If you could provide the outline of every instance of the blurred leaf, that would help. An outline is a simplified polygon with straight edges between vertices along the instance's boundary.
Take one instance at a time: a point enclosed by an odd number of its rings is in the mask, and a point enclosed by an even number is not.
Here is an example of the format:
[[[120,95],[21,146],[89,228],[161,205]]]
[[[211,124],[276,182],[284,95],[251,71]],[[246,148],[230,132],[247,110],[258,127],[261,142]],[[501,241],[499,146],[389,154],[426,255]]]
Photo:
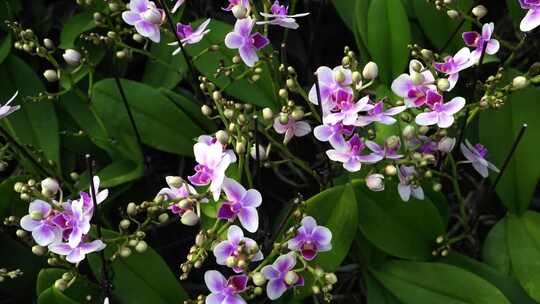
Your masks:
[[[94,20],[92,11],[87,10],[73,16],[63,25],[63,29],[60,35],[60,41],[59,48],[64,49],[73,48],[75,44],[76,39],[78,39],[81,34],[96,27],[96,24]]]
[[[53,287],[50,287],[40,294],[38,300],[37,298],[37,303],[40,304],[79,304],[82,302],[78,302],[70,298],[57,289]]]
[[[499,271],[499,272],[508,276],[511,272],[511,268],[510,257],[508,253],[507,232],[507,218],[505,217],[498,222],[491,230],[488,234],[484,242],[482,250],[482,260],[488,265]]]
[[[392,292],[398,300],[406,304],[416,304],[451,303],[462,304],[466,303],[475,304],[503,304],[510,303],[498,289],[478,276],[458,267],[440,263],[400,261],[388,261],[381,269],[372,269],[371,272],[379,282]]]
[[[404,70],[408,63],[409,51],[407,47],[410,42],[411,37],[408,18],[401,1],[391,0],[379,0],[377,1],[372,1],[369,7],[367,18],[367,46],[374,61],[379,65],[380,77],[384,82],[389,83]]]
[[[249,80],[249,76],[241,80],[234,81],[231,85],[229,78],[222,76],[215,78],[216,68],[220,66],[222,60],[228,67],[232,62],[232,58],[238,54],[237,50],[232,50],[225,47],[223,43],[226,34],[233,30],[232,25],[213,19],[208,28],[211,30],[199,44],[186,46],[186,50],[189,55],[195,57],[212,45],[219,45],[219,50],[207,52],[199,57],[194,63],[197,70],[211,81],[221,88],[227,87],[225,92],[243,101],[251,103],[261,107],[270,107],[277,109],[280,104],[276,94],[278,89],[275,85],[270,73],[268,65],[264,63],[261,67],[263,71],[260,75],[260,79],[254,83]],[[232,77],[238,77],[242,73],[243,65],[240,65],[242,68],[238,68],[232,75]],[[194,25],[200,24],[203,20],[197,20]]]
[[[381,250],[391,255],[405,259],[420,260],[426,260],[432,258],[432,252],[435,246],[435,239],[444,232],[443,220],[433,202],[427,197],[423,200],[417,200],[413,198],[407,202],[402,202],[398,194],[396,184],[388,182],[385,191],[375,192],[367,190],[362,182],[355,183],[356,199],[358,203],[359,225],[366,238]]]
[[[516,26],[516,28],[519,28],[519,25],[522,19],[525,15],[527,12],[527,10],[521,8],[521,7],[518,0],[506,0],[506,3],[508,8],[508,12],[511,17],[513,22]]]
[[[201,104],[197,101],[196,97],[189,92],[185,92],[185,94],[180,94],[176,92],[166,89],[160,87],[159,91],[168,98],[190,117],[197,126],[207,134],[215,132],[217,129],[215,123],[210,119],[202,114],[201,109]]]
[[[367,304],[402,304],[393,294],[380,283],[370,274],[366,273],[364,276],[365,286],[366,284],[367,300]]]
[[[2,120],[3,126],[8,131],[17,139],[20,144],[28,144],[42,150],[47,160],[51,160],[59,166],[60,162],[59,131],[57,117],[52,101],[41,101],[37,102],[27,101],[21,101],[28,96],[36,96],[45,89],[40,80],[31,68],[22,60],[12,55],[10,55],[2,64],[0,68],[0,84],[2,84],[2,89],[0,93],[0,100],[4,101],[9,98],[18,90],[19,94],[13,104],[21,104],[21,110],[15,112]]]
[[[352,32],[356,32],[355,26],[356,22],[355,21],[356,17],[355,13],[356,13],[355,9],[358,2],[367,2],[367,0],[331,0],[337,12],[341,18],[347,26]]]
[[[143,142],[148,145],[163,151],[190,156],[192,152],[193,140],[203,133],[182,110],[157,90],[144,84],[128,80],[121,80],[125,93]],[[115,136],[121,133],[134,134],[125,108],[114,79],[104,79],[95,84],[92,104],[93,108],[103,121],[109,133]]]
[[[39,296],[38,303],[84,303],[87,301],[86,297],[91,296],[93,300],[99,298],[101,291],[99,286],[80,277],[75,280],[72,285],[63,292],[53,287],[56,280],[61,278],[64,273],[69,271],[67,269],[53,268],[44,268],[39,272],[37,280],[36,291]],[[50,302],[49,299],[57,300],[59,302]]]
[[[10,53],[13,42],[12,41],[12,36],[11,32],[9,32],[0,43],[0,64],[4,61],[9,54]]]
[[[188,296],[181,286],[176,278],[162,259],[152,248],[148,248],[144,253],[134,253],[128,258],[118,258],[111,264],[114,272],[113,284],[114,286],[113,293],[122,303],[139,304],[137,303],[146,304],[150,303],[155,304],[181,303],[185,300],[189,300]],[[92,254],[87,257],[94,274],[99,275],[101,272],[101,261],[97,254]],[[106,229],[103,233],[105,238],[118,237],[118,233]],[[111,256],[115,250],[114,246],[110,245],[105,249],[107,258]]]
[[[182,79],[185,76],[187,67],[185,60],[181,53],[180,53],[173,57],[172,53],[176,48],[176,46],[172,46],[166,45],[170,42],[175,41],[175,39],[171,33],[162,31],[162,38],[160,42],[151,44],[150,53],[168,65],[166,67],[154,60],[150,58],[147,61],[145,67],[142,81],[154,87],[161,87],[171,89],[175,87]]]
[[[538,157],[538,134],[540,134],[540,102],[540,88],[529,87],[523,90],[513,92],[506,101],[504,106],[498,109],[481,112],[479,124],[480,140],[490,151],[489,159],[500,169],[511,148],[523,124],[527,124],[528,128],[497,187],[497,192],[510,212],[520,214],[527,210],[540,177],[540,161]],[[519,73],[512,71],[507,76],[508,82]],[[497,174],[492,172],[490,178],[495,179]]]
[[[14,191],[14,187],[15,183],[20,182],[28,182],[28,176],[12,176],[3,180],[0,184],[0,220],[9,217],[10,215],[21,216],[27,212],[27,203],[20,200],[20,194]]]
[[[444,51],[451,53],[457,52],[460,48],[465,47],[460,33],[471,29],[471,21],[466,21],[460,26],[461,21],[449,18],[445,10],[436,10],[434,3],[423,0],[413,0],[415,14],[422,29],[435,48],[439,50],[448,43],[447,47]],[[456,1],[458,9],[462,11],[469,11],[472,7],[472,0],[463,0],[461,1]],[[452,34],[454,34],[453,38],[448,42]]]

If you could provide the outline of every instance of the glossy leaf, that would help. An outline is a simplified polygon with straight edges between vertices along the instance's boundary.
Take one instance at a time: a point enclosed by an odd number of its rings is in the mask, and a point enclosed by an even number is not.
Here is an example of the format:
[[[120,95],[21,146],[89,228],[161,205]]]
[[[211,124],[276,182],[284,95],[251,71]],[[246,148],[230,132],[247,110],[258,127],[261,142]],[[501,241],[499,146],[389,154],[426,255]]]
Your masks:
[[[63,29],[60,35],[60,41],[59,48],[64,49],[72,48],[75,46],[75,42],[78,37],[83,33],[96,27],[96,24],[94,20],[92,11],[84,11],[80,13],[75,15],[74,15],[63,25]]]
[[[44,268],[39,272],[37,280],[36,291],[39,296],[38,303],[56,303],[58,302],[47,302],[51,299],[55,299],[60,303],[73,303],[69,301],[77,303],[83,303],[88,300],[85,298],[90,295],[92,299],[98,298],[101,294],[101,290],[98,285],[82,278],[78,278],[63,292],[53,287],[56,280],[61,278],[64,273],[68,271],[67,269],[51,268]]]
[[[511,273],[511,265],[507,240],[507,218],[505,217],[496,224],[491,230],[485,239],[482,251],[482,258],[484,262],[495,269],[497,269],[500,273],[508,275]]]
[[[159,60],[159,62],[150,58],[146,62],[145,68],[142,81],[153,87],[161,87],[171,89],[175,87],[182,79],[185,76],[187,67],[185,60],[181,53],[180,53],[173,57],[172,53],[176,48],[176,46],[169,46],[168,43],[175,41],[175,39],[170,32],[161,32],[162,35],[160,43],[152,43],[150,49],[150,53]]]
[[[538,161],[538,134],[540,134],[540,103],[536,102],[540,99],[540,89],[530,87],[523,90],[512,93],[500,109],[483,112],[480,116],[479,130],[481,143],[489,149],[489,160],[500,168],[511,149],[514,142],[523,124],[528,124],[528,128],[511,161],[496,189],[498,194],[509,211],[520,214],[527,210],[534,191],[540,178],[540,161]],[[496,178],[496,174],[491,174],[492,181]],[[515,71],[508,76],[516,76]]]
[[[371,1],[367,17],[367,47],[374,61],[379,65],[380,77],[384,82],[389,83],[397,76],[403,72],[408,62],[409,52],[407,46],[410,42],[411,36],[408,18],[405,10],[401,1],[388,0]]]
[[[37,304],[78,304],[81,302],[78,302],[70,298],[57,289],[53,287],[50,287],[40,294],[37,300]]]
[[[0,198],[2,198],[0,201],[0,220],[8,217],[11,215],[19,216],[24,215],[27,211],[27,204],[20,200],[20,194],[14,191],[14,187],[15,183],[20,182],[28,182],[28,176],[14,176],[4,179],[0,184]]]
[[[380,283],[369,273],[364,275],[364,279],[366,287],[367,299],[367,304],[402,304],[393,294]]]
[[[10,33],[8,33],[2,40],[0,43],[0,64],[4,61],[9,54],[11,50],[12,43],[12,34]]]
[[[379,269],[372,269],[371,273],[374,275],[377,280],[394,294],[397,299],[405,304],[416,304],[449,303],[462,304],[468,303],[473,304],[505,304],[510,303],[498,289],[478,276],[463,269],[450,265],[438,263],[401,261],[388,261],[384,266]]]

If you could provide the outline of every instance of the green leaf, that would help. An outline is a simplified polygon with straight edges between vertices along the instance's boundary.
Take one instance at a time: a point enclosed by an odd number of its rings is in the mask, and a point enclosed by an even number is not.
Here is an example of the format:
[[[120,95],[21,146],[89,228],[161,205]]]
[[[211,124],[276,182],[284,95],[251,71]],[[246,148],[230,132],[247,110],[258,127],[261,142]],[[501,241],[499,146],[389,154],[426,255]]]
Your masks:
[[[68,271],[67,269],[53,268],[44,268],[39,272],[37,280],[36,292],[39,296],[38,303],[57,303],[55,302],[51,302],[43,301],[43,299],[54,298],[62,299],[68,301],[67,303],[72,303],[68,299],[76,303],[83,303],[87,301],[86,298],[89,294],[94,299],[98,298],[101,293],[100,287],[94,283],[82,278],[77,278],[64,292],[60,291],[53,286],[56,280],[61,278],[64,273]],[[40,295],[46,293],[43,297]],[[60,301],[59,303],[64,303]]]
[[[512,18],[513,23],[518,27],[522,19],[525,15],[527,11],[527,10],[521,8],[518,1],[516,0],[506,0],[506,3],[508,8],[508,12],[509,14]]]
[[[367,297],[367,304],[401,304],[401,302],[389,291],[381,284],[370,274],[366,273],[364,277],[366,287]]]
[[[464,46],[461,33],[471,29],[471,21],[465,21],[460,27],[461,21],[452,19],[448,17],[445,10],[436,10],[434,3],[423,0],[413,0],[415,14],[420,25],[423,31],[431,42],[437,49],[441,49],[448,41],[452,34],[455,34],[445,50],[446,52],[453,53],[457,51]],[[456,1],[457,5],[457,8],[463,11],[469,11],[472,7],[472,0],[463,0],[461,1]]]
[[[154,87],[161,87],[171,89],[175,87],[182,79],[186,73],[187,65],[181,53],[180,53],[173,57],[172,53],[178,46],[171,46],[167,45],[169,42],[174,41],[173,35],[168,32],[162,31],[162,37],[160,43],[152,43],[150,49],[150,53],[162,62],[168,64],[165,66],[152,59],[148,59],[146,63],[142,81]]]
[[[270,70],[267,64],[262,65],[262,72],[258,81],[254,83],[245,78],[235,81],[229,86],[230,79],[222,75],[218,78],[214,77],[216,70],[220,65],[221,60],[227,65],[230,65],[234,56],[238,54],[237,50],[232,50],[225,47],[223,43],[226,34],[233,30],[232,25],[213,19],[208,27],[211,31],[207,34],[203,40],[197,44],[186,46],[186,50],[190,56],[194,57],[199,56],[194,63],[196,69],[219,87],[223,88],[227,86],[225,92],[243,101],[255,104],[261,107],[270,107],[277,109],[280,104],[277,95],[277,89],[270,74]],[[203,51],[212,45],[219,45],[219,51],[210,51],[200,55]],[[238,68],[231,76],[236,77],[242,73],[242,68]],[[194,23],[196,26],[204,20],[199,20]]]
[[[372,269],[371,272],[379,282],[394,294],[397,299],[405,304],[430,304],[434,303],[457,304],[503,304],[510,303],[498,289],[478,276],[458,267],[440,263],[401,261],[388,261],[384,266],[379,269]]]
[[[203,133],[183,111],[157,90],[144,84],[128,80],[121,80],[125,93],[143,142],[148,145],[163,151],[185,155],[192,155],[192,148],[195,138]],[[121,133],[134,134],[127,113],[115,82],[113,79],[104,79],[95,84],[92,104],[93,108],[103,121],[109,133],[114,137]]]
[[[401,1],[391,0],[379,0],[371,2],[367,17],[367,46],[373,59],[379,66],[380,76],[383,81],[389,83],[404,70],[408,62],[409,52],[407,46],[410,42],[411,38],[408,17]]]
[[[359,226],[366,238],[381,250],[391,255],[402,258],[416,260],[426,260],[431,258],[435,243],[435,239],[444,232],[444,224],[439,212],[432,201],[427,197],[423,200],[412,199],[407,202],[401,201],[397,192],[397,186],[393,183],[387,183],[385,191],[375,192],[367,190],[362,182],[356,182],[355,187],[359,216]]]
[[[20,195],[14,191],[14,187],[15,183],[20,182],[28,182],[28,176],[12,176],[3,180],[0,184],[0,219],[6,218],[11,215],[19,216],[24,215],[27,211],[27,204],[20,199]]]
[[[133,253],[129,258],[118,258],[112,262],[112,266],[114,273],[113,286],[114,284],[113,294],[123,303],[150,303],[154,304],[179,303],[189,299],[188,296],[166,264],[162,259],[151,247],[143,253]],[[101,273],[101,261],[97,254],[93,254],[88,257],[91,268],[96,276]],[[119,236],[116,232],[104,230],[104,238]],[[106,256],[110,257],[116,248],[109,246],[105,249]]]
[[[218,130],[214,122],[207,117],[203,115],[200,108],[201,104],[196,101],[196,97],[189,92],[183,91],[182,94],[166,89],[160,87],[159,91],[168,98],[190,117],[197,126],[203,130],[204,130],[205,134],[213,133]]]
[[[74,15],[63,25],[63,29],[60,35],[60,41],[59,48],[63,49],[74,48],[76,39],[83,33],[96,27],[96,24],[93,18],[93,11],[84,11],[80,13],[75,15]]]
[[[523,124],[528,124],[527,130],[514,155],[496,189],[504,204],[510,211],[519,214],[527,210],[540,177],[540,161],[538,157],[538,134],[540,134],[540,103],[536,102],[540,99],[540,89],[531,87],[510,94],[504,106],[499,109],[486,111],[480,115],[479,129],[481,142],[490,150],[489,160],[500,168],[511,149],[514,142]],[[518,73],[513,70],[508,76],[508,81]],[[491,174],[492,181],[496,178],[496,174]]]
[[[490,231],[485,240],[482,251],[482,260],[488,265],[496,269],[503,274],[509,275],[511,271],[510,259],[507,240],[507,218],[505,217],[496,224]]]
[[[18,89],[19,95],[12,104],[21,104],[21,110],[15,112],[2,120],[4,128],[12,134],[20,144],[28,144],[42,150],[47,160],[51,160],[59,166],[60,162],[59,132],[57,116],[52,102],[48,101],[42,101],[36,102],[28,101],[22,102],[23,98],[27,96],[37,96],[40,92],[44,91],[44,87],[40,80],[29,65],[20,59],[11,54],[2,64],[0,68],[0,82],[2,85],[2,89],[0,93],[0,100],[4,101],[11,97]]]
[[[37,302],[39,304],[80,304],[80,302],[78,302],[70,298],[65,295],[60,291],[57,289],[53,287],[47,289],[39,295],[39,299],[38,297]]]
[[[337,12],[349,29],[353,32],[355,31],[355,20],[356,18],[355,13],[355,9],[358,2],[368,2],[363,0],[333,0],[332,2]]]
[[[0,64],[4,61],[9,54],[11,50],[12,43],[12,36],[11,32],[7,34],[7,35],[0,43]]]

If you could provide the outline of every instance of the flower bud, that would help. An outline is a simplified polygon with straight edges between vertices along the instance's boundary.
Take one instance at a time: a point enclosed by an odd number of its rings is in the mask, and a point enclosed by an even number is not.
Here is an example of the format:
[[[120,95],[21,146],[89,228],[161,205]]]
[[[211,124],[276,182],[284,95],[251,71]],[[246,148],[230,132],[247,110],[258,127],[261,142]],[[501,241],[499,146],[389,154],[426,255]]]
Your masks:
[[[120,249],[119,253],[121,257],[126,258],[130,256],[131,254],[131,249],[128,247],[124,247],[120,248]]]
[[[411,60],[410,64],[411,70],[418,73],[422,72],[423,66],[418,60]]]
[[[442,184],[438,183],[434,183],[432,187],[433,191],[438,192],[440,192],[442,189]]]
[[[63,54],[62,56],[66,62],[66,63],[70,65],[75,66],[79,64],[81,60],[81,54],[77,51],[73,49],[67,49]]]
[[[428,131],[429,133],[429,128],[430,130],[429,126],[421,126],[418,128],[418,132],[423,135],[425,135]]]
[[[523,89],[528,86],[528,81],[526,77],[522,76],[518,76],[514,78],[512,82],[512,87],[517,90]]]
[[[387,165],[385,168],[385,174],[389,176],[395,176],[397,174],[397,170],[395,166],[391,165]]]
[[[451,9],[453,10],[449,10],[448,9],[447,14],[450,18],[455,20],[459,18],[460,16],[459,12],[455,10]]]
[[[233,5],[232,12],[235,18],[240,19],[244,19],[247,15],[247,9],[243,5],[239,4],[234,6]]]
[[[354,83],[358,83],[362,80],[362,76],[360,72],[356,71],[355,70],[352,74],[352,80]]]
[[[279,114],[279,122],[284,125],[286,125],[289,121],[289,115],[287,113],[281,112]]]
[[[230,268],[234,267],[237,263],[237,261],[236,257],[232,256],[228,256],[230,257],[227,257],[226,262],[226,266]]]
[[[216,139],[223,145],[227,145],[229,137],[227,132],[223,130],[220,130],[216,132]]]
[[[385,144],[388,148],[393,149],[397,149],[400,145],[400,140],[398,136],[392,135],[385,140]]]
[[[130,221],[126,219],[123,219],[121,222],[120,220],[119,227],[124,230],[128,229],[130,225]]]
[[[452,151],[456,142],[456,140],[455,138],[447,137],[443,137],[438,143],[438,150],[445,153],[448,153]]]
[[[56,194],[60,189],[59,183],[54,179],[49,177],[41,181],[41,186],[43,190],[47,190],[49,193]]]
[[[411,74],[411,79],[414,85],[419,85],[423,83],[424,83],[425,79],[424,75],[422,73],[413,71]]]
[[[252,277],[253,283],[257,286],[262,286],[266,283],[266,279],[264,275],[263,274],[259,272],[255,272]]]
[[[70,177],[73,181],[77,181],[79,178],[79,174],[76,172],[72,172],[70,173]]]
[[[62,279],[55,280],[54,287],[60,291],[65,291],[63,290],[67,289],[67,285],[66,281]]]
[[[262,115],[264,120],[270,120],[272,119],[274,114],[273,113],[272,109],[271,109],[267,107],[262,110]]]
[[[38,256],[43,256],[46,252],[46,248],[38,245],[33,245],[31,249],[33,254],[37,255]]]
[[[143,240],[140,240],[135,247],[135,250],[140,253],[141,253],[145,252],[148,248],[148,247],[147,243]]]
[[[294,89],[296,86],[296,84],[294,80],[290,78],[289,77],[286,81],[286,84],[287,88],[292,89]]]
[[[166,176],[165,178],[168,185],[175,188],[180,188],[183,184],[184,182],[182,178],[178,176]]]
[[[246,148],[245,143],[244,143],[240,141],[236,143],[235,148],[235,152],[238,154],[244,154],[246,152]]]
[[[132,39],[137,42],[139,43],[143,43],[145,38],[141,35],[137,33],[135,33],[134,35],[133,33]]]
[[[433,52],[431,50],[427,49],[422,49],[420,52],[422,56],[422,58],[426,60],[427,61],[431,60],[433,57]]]
[[[22,238],[28,235],[28,234],[25,230],[19,229],[17,229],[16,233],[17,237]]]
[[[55,48],[55,44],[54,43],[51,39],[47,38],[46,37],[43,41],[43,45],[48,49],[53,49]]]
[[[286,99],[288,96],[288,92],[287,90],[282,88],[282,90],[281,88],[278,92],[278,95],[282,98]]]
[[[402,134],[405,139],[411,139],[415,137],[416,133],[416,132],[415,128],[411,125],[408,125],[403,129]]]
[[[297,107],[292,111],[291,116],[295,121],[297,121],[302,120],[304,117],[304,112],[302,108],[301,107]]]
[[[284,279],[285,283],[290,286],[291,286],[297,283],[299,279],[299,277],[297,273],[293,271],[288,271],[285,276]]]
[[[263,161],[267,159],[266,150],[264,146],[260,144],[258,146],[258,151],[260,159],[261,160]],[[256,145],[252,145],[250,149],[250,155],[252,158],[256,160],[257,158],[257,152],[255,146]]]
[[[182,224],[189,226],[193,226],[197,224],[199,222],[199,218],[195,212],[188,210],[182,215],[181,220]]]
[[[166,213],[162,213],[158,218],[158,220],[160,223],[164,223],[168,221],[169,217],[170,216]]]
[[[205,235],[201,233],[197,234],[197,235],[195,239],[195,244],[198,246],[203,246],[205,241],[207,240],[205,239],[207,239]]]
[[[365,178],[366,186],[371,190],[377,192],[383,191],[385,187],[384,182],[384,176],[381,174],[370,174]]]
[[[203,105],[202,107],[201,105],[201,111],[203,115],[207,116],[207,117],[212,115],[212,111],[213,112],[211,107],[207,105]]]
[[[444,78],[439,78],[437,81],[437,89],[438,87],[439,91],[444,92],[448,91],[450,87],[450,83],[448,79]]]
[[[338,69],[337,72],[334,73],[334,78],[337,83],[342,83],[344,82],[346,77],[345,76],[344,72],[340,69]]]
[[[488,11],[486,7],[482,5],[476,5],[472,10],[472,14],[479,19],[483,18],[486,15]]]
[[[56,71],[51,69],[47,69],[49,70],[44,71],[43,75],[47,81],[52,82],[56,82],[58,79],[58,75]]]
[[[379,73],[378,66],[375,62],[369,61],[365,66],[362,72],[362,74],[363,78],[369,80],[373,80],[377,78]]]
[[[336,284],[338,280],[336,275],[333,273],[328,273],[325,275],[325,279],[328,283],[333,285]]]

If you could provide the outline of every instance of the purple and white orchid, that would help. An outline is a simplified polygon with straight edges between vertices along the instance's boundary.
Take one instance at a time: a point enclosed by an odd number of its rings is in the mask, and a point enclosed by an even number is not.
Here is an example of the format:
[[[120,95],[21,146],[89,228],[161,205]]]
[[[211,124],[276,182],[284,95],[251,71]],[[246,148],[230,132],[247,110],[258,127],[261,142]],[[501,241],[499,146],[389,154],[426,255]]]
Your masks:
[[[90,253],[99,251],[103,250],[106,246],[101,240],[95,240],[91,242],[82,241],[73,247],[66,243],[57,244],[53,244],[49,246],[49,250],[54,253],[61,255],[65,255],[68,262],[76,264],[84,260],[86,255]]]
[[[409,74],[402,74],[393,81],[391,87],[392,91],[398,96],[404,98],[406,107],[419,107],[426,103],[426,100],[428,91],[436,90],[436,86],[434,84],[435,78],[429,69],[425,69],[419,61],[415,60],[411,60],[409,67]],[[419,72],[415,72],[414,67],[420,67],[419,79],[413,80],[411,75]]]
[[[227,265],[227,259],[230,257],[237,257],[243,253],[238,251],[238,247],[245,246],[248,251],[254,248],[258,248],[257,243],[253,239],[245,237],[241,228],[233,224],[228,230],[227,235],[227,240],[222,241],[214,247],[213,252],[216,258],[216,263],[220,265]],[[264,258],[262,253],[259,249],[252,257],[247,256],[244,258],[249,258],[249,261],[259,261]],[[234,265],[233,270],[237,273],[241,273],[244,269]]]
[[[206,29],[212,19],[208,19],[198,26],[196,30],[193,30],[192,26],[188,24],[185,25],[181,23],[177,23],[176,33],[180,39],[182,45],[195,44],[201,41],[205,35],[209,33],[211,29]],[[173,51],[172,56],[176,55],[182,50],[179,46],[177,49]],[[179,45],[177,41],[173,42],[167,44],[171,46]]]
[[[355,124],[357,126],[363,127],[368,125],[374,122],[377,122],[386,125],[390,125],[394,124],[397,120],[391,116],[396,115],[406,110],[406,106],[399,106],[390,108],[386,110],[383,110],[384,106],[384,102],[379,100],[372,108],[367,111],[367,115],[363,116],[359,116]]]
[[[489,176],[489,168],[495,172],[499,172],[499,169],[493,164],[486,160],[488,154],[488,150],[483,145],[479,144],[473,145],[467,140],[465,140],[465,144],[461,143],[460,147],[463,154],[467,160],[463,163],[471,163],[473,167],[481,176],[485,178]]]
[[[32,232],[32,236],[38,245],[43,246],[47,246],[51,244],[61,242],[62,238],[62,230],[53,223],[52,218],[57,214],[52,208],[50,204],[42,200],[35,200],[30,203],[27,215],[23,216],[20,221],[20,224],[23,229],[27,231]]]
[[[324,66],[317,68],[316,74],[319,84],[321,101],[323,110],[323,115],[330,112],[335,107],[335,103],[338,92],[343,91],[350,95],[353,95],[353,89],[351,88],[352,80],[352,74],[351,70],[340,66],[335,67],[334,69]],[[318,105],[318,100],[317,96],[316,85],[314,84],[310,90],[308,98],[311,103]]]
[[[223,8],[222,9],[226,11],[232,11],[235,7],[239,7],[247,12],[250,10],[249,0],[228,0],[229,3],[227,7]]]
[[[464,41],[467,46],[475,48],[475,49],[471,54],[471,60],[473,64],[478,64],[484,50],[485,45],[485,53],[492,55],[496,54],[500,47],[500,42],[492,37],[494,30],[494,23],[488,23],[483,25],[481,34],[475,31],[464,32],[462,35]]]
[[[10,103],[17,97],[18,93],[18,91],[16,91],[14,95],[3,105],[0,106],[0,119],[1,119],[20,109],[20,105],[10,106]]]
[[[292,270],[296,264],[296,256],[294,252],[289,252],[288,254],[282,255],[276,259],[276,260],[272,265],[268,265],[262,268],[261,272],[269,281],[267,285],[267,295],[270,300],[275,300],[282,296],[288,289],[298,286],[304,286],[304,278]]]
[[[528,10],[527,14],[525,16],[520,23],[520,31],[527,32],[531,31],[540,25],[540,0],[518,0],[522,8]]]
[[[456,97],[447,103],[444,103],[442,96],[435,92],[429,91],[428,104],[433,111],[418,114],[415,119],[416,124],[423,126],[435,125],[436,124],[441,128],[447,128],[451,126],[454,122],[454,117],[453,115],[460,111],[464,107],[466,103],[464,98],[460,97]]]
[[[246,289],[248,278],[246,275],[238,275],[232,276],[227,279],[219,272],[214,270],[210,270],[205,273],[204,278],[206,285],[210,291],[212,293],[206,297],[205,304],[247,304],[240,294]]]
[[[315,137],[320,141],[324,142],[329,141],[332,147],[336,148],[345,146],[346,144],[344,136],[351,136],[354,131],[354,126],[348,126],[342,125],[344,124],[340,122],[335,124],[326,124],[315,127],[313,132]]]
[[[331,243],[332,235],[331,231],[326,227],[317,225],[314,217],[308,216],[302,219],[301,225],[297,230],[297,235],[292,239],[288,241],[288,248],[291,250],[300,252],[305,259],[309,261],[313,260],[316,256],[318,252],[324,252],[329,251],[333,248]]]
[[[259,59],[257,52],[269,44],[269,40],[258,32],[252,34],[252,30],[255,23],[250,17],[237,20],[234,27],[234,31],[227,34],[225,38],[225,45],[231,49],[239,49],[239,55],[247,66],[253,67]]]
[[[291,117],[289,117],[287,124],[282,124],[278,116],[274,120],[273,127],[275,131],[279,134],[285,134],[283,142],[286,145],[294,136],[299,137],[305,136],[311,132],[311,127],[307,122],[303,121],[296,121]]]
[[[353,95],[348,93],[344,91],[339,91],[336,97],[335,107],[333,111],[323,116],[323,124],[335,124],[341,122],[345,125],[353,125],[359,117],[358,113],[362,111],[367,111],[372,109],[373,105],[369,104],[369,96],[366,96],[356,102],[353,101]]]
[[[331,160],[336,161],[343,163],[343,167],[350,172],[356,172],[360,170],[362,163],[375,163],[383,159],[380,155],[372,153],[370,154],[361,154],[366,147],[363,141],[359,136],[355,134],[346,144],[344,147],[339,147],[326,151],[326,153]]]
[[[389,147],[387,143],[385,142],[384,146],[380,146],[380,145],[373,141],[367,140],[365,144],[374,154],[378,155],[382,158],[391,159],[399,159],[403,157],[403,155],[399,154],[397,154],[397,152],[400,148],[401,144],[398,138],[397,144],[393,147]]]
[[[122,18],[127,24],[135,26],[135,28],[139,34],[150,39],[157,44],[160,40],[160,27],[165,19],[165,12],[161,9],[157,8],[154,2],[147,0],[131,0],[127,6],[129,10],[122,13]]]
[[[223,182],[223,189],[227,197],[227,200],[220,207],[217,214],[218,218],[233,221],[238,217],[241,224],[246,230],[253,233],[258,230],[259,220],[256,208],[260,206],[262,202],[262,196],[257,190],[253,189],[246,190],[240,183],[230,178],[226,178]]]
[[[423,190],[421,186],[412,184],[411,182],[413,178],[417,175],[416,170],[414,166],[399,166],[397,171],[399,179],[398,192],[402,200],[408,202],[411,196],[417,199],[422,200],[424,199],[424,194]]]
[[[277,25],[286,28],[293,29],[297,29],[299,26],[294,18],[308,16],[310,12],[306,13],[303,13],[291,15],[288,15],[288,7],[280,4],[278,0],[276,0],[271,7],[271,14],[262,12],[260,13],[263,17],[268,18],[274,18],[270,20],[257,22],[258,25],[268,24]]]
[[[459,78],[459,72],[468,68],[474,64],[474,61],[471,60],[471,52],[469,48],[465,47],[460,50],[453,56],[449,56],[445,57],[444,62],[440,63],[435,62],[434,67],[439,71],[448,75],[448,80],[450,85],[447,91],[452,90],[456,85]]]

